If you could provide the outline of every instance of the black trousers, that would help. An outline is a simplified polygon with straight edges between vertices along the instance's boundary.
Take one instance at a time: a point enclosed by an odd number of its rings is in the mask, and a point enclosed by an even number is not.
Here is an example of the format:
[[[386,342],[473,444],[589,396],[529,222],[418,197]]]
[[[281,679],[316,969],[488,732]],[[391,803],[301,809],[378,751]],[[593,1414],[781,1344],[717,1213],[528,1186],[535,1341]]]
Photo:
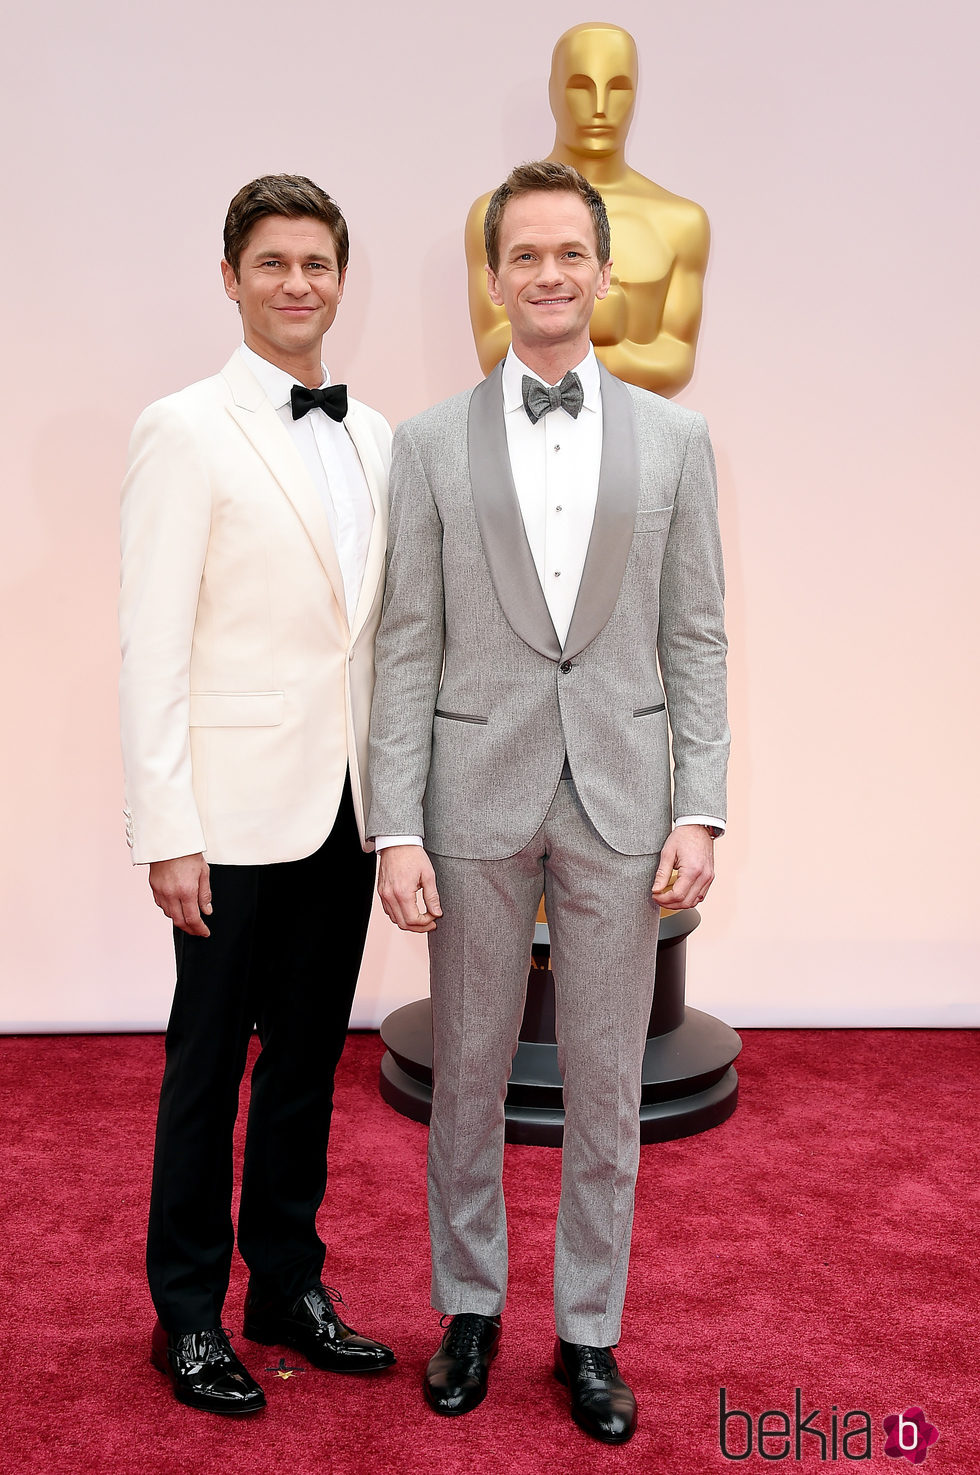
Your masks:
[[[372,901],[374,857],[360,849],[348,779],[333,830],[319,850],[303,860],[266,866],[211,866],[213,908],[207,940],[175,930],[177,984],[166,1039],[166,1060],[157,1125],[147,1244],[147,1270],[153,1302],[162,1325],[173,1334],[220,1326],[232,1255],[233,1135],[250,1036],[256,1027],[262,1045],[252,1073],[237,1240],[257,1290],[276,1297],[297,1298],[319,1280],[326,1250],[314,1223],[326,1188],[326,1159],[335,1069],[343,1050]]]

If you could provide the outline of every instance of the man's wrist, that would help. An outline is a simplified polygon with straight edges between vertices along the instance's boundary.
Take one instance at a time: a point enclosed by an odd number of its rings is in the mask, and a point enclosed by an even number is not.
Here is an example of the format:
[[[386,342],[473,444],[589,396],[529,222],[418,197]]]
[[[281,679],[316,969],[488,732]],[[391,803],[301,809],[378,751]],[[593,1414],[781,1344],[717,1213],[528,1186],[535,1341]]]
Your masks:
[[[707,815],[686,815],[675,819],[674,824],[674,829],[689,825],[699,825],[705,829],[713,839],[717,839],[725,832],[726,822],[719,817]]]
[[[385,849],[401,845],[413,845],[423,847],[423,838],[416,835],[378,835],[374,840],[376,851],[380,852]]]

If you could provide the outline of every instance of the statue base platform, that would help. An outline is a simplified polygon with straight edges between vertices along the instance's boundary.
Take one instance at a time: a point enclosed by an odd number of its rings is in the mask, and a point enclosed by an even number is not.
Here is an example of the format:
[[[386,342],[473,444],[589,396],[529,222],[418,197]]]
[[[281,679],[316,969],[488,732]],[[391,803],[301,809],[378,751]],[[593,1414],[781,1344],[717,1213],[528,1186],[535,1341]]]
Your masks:
[[[642,1073],[641,1142],[659,1142],[695,1135],[728,1119],[737,1106],[738,1080],[733,1064],[742,1047],[738,1033],[716,1018],[684,1005],[686,939],[701,921],[697,910],[663,914],[659,934],[656,983]],[[505,1103],[505,1140],[526,1145],[560,1146],[563,1133],[562,1083],[557,1060],[554,981],[548,965],[549,946],[546,923],[537,924],[524,1016]],[[431,1011],[427,997],[394,1010],[381,1025],[381,1037],[388,1050],[381,1062],[379,1087],[383,1099],[403,1115],[427,1124],[431,1108],[432,1066]]]

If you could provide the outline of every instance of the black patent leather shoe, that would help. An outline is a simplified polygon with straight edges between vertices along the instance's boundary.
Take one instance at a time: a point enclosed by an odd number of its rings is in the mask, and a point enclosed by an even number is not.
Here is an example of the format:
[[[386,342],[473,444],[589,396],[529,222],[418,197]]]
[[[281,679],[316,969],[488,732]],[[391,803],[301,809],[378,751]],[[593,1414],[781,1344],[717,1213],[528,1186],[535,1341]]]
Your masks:
[[[247,1415],[261,1410],[267,1404],[262,1388],[251,1376],[232,1350],[226,1333],[220,1328],[182,1334],[169,1334],[158,1321],[151,1337],[151,1363],[170,1378],[177,1401],[192,1408],[227,1415]]]
[[[316,1368],[343,1373],[377,1372],[392,1365],[396,1361],[394,1352],[386,1345],[356,1333],[340,1319],[334,1308],[343,1302],[339,1291],[317,1285],[291,1303],[267,1300],[254,1293],[250,1284],[245,1300],[243,1335],[264,1345],[281,1345],[300,1351]]]
[[[497,1355],[501,1338],[501,1318],[461,1312],[453,1317],[438,1350],[429,1361],[424,1380],[424,1393],[429,1406],[438,1413],[449,1416],[463,1415],[482,1403],[487,1391],[490,1364]]]
[[[637,1405],[632,1391],[621,1377],[611,1349],[590,1347],[557,1339],[555,1347],[555,1378],[570,1389],[573,1420],[593,1438],[608,1444],[626,1443],[634,1434],[637,1422]]]

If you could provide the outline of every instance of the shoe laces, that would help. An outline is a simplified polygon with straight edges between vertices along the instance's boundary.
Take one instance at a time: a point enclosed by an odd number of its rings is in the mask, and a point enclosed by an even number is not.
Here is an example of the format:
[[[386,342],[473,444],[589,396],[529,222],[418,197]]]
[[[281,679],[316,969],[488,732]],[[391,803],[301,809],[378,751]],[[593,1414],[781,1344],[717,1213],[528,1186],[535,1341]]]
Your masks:
[[[618,1371],[616,1363],[610,1349],[583,1345],[578,1348],[579,1366],[581,1373],[600,1380],[607,1380],[618,1375]]]
[[[226,1362],[233,1358],[234,1354],[228,1340],[233,1334],[228,1328],[212,1328],[197,1334],[197,1339],[200,1349],[202,1363]]]
[[[451,1356],[462,1359],[479,1356],[488,1318],[472,1313],[461,1313],[452,1317],[448,1333],[444,1342],[445,1351]],[[445,1325],[446,1317],[440,1317],[440,1325]]]
[[[346,1305],[347,1304],[339,1290],[329,1286],[323,1285],[322,1288],[328,1299],[335,1305]]]

